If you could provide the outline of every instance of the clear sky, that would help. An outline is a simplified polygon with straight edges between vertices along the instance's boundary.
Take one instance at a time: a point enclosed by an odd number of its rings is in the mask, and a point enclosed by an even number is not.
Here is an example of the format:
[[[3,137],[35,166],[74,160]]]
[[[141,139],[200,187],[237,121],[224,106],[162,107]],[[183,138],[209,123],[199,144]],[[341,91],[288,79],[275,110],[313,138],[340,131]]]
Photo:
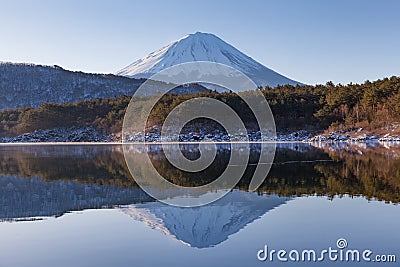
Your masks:
[[[268,67],[288,77],[307,84],[324,83],[330,80],[337,83],[361,82],[400,74],[400,0],[378,0],[374,1],[362,0],[264,0],[228,1],[222,0],[202,1],[188,0],[184,1],[170,0],[161,1],[147,0],[108,1],[94,0],[38,0],[24,1],[14,0],[6,1],[0,0],[0,61],[23,62],[43,64],[57,64],[67,69],[91,72],[112,73],[155,50],[187,34],[199,31],[213,33]]]

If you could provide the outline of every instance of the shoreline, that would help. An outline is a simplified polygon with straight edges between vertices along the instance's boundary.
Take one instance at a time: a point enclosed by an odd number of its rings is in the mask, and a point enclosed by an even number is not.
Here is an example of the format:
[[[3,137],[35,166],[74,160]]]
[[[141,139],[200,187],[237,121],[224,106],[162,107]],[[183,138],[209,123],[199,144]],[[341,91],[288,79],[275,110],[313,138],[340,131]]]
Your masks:
[[[293,132],[279,132],[273,133],[261,131],[236,132],[228,134],[217,129],[209,129],[191,130],[184,133],[174,134],[170,136],[163,136],[158,128],[148,132],[135,132],[123,136],[121,132],[108,134],[101,132],[91,127],[82,127],[56,128],[44,130],[36,130],[30,133],[26,133],[17,136],[0,138],[0,144],[54,144],[58,145],[73,144],[101,145],[112,144],[170,144],[183,143],[190,144],[207,143],[211,144],[218,143],[222,144],[237,143],[291,143],[295,142],[316,143],[320,142],[325,143],[333,142],[354,143],[381,142],[388,142],[393,143],[400,142],[400,124],[395,124],[392,129],[379,129],[371,130],[360,128],[335,131],[314,131],[301,129]]]
[[[161,145],[165,144],[169,145],[178,144],[236,144],[250,144],[273,143],[308,143],[310,142],[298,141],[241,141],[233,141],[229,142],[229,141],[214,142],[208,141],[204,142],[194,141],[189,142],[124,142],[126,143],[118,142],[29,142],[23,143],[25,142],[20,142],[0,143],[0,146],[27,145],[33,145],[31,146],[38,145]]]
[[[74,146],[83,145],[90,145],[92,146],[97,145],[101,146],[114,145],[162,145],[187,144],[192,145],[205,144],[209,145],[214,144],[218,145],[221,144],[293,144],[297,143],[306,144],[314,144],[318,143],[323,144],[347,144],[351,145],[362,144],[373,144],[381,143],[379,144],[387,143],[400,144],[400,141],[382,141],[378,140],[360,141],[331,141],[333,140],[325,141],[313,141],[295,140],[290,141],[222,141],[218,142],[206,141],[170,142],[110,142],[16,142],[0,143],[0,147],[7,146],[37,146],[50,145],[59,146],[76,145]]]

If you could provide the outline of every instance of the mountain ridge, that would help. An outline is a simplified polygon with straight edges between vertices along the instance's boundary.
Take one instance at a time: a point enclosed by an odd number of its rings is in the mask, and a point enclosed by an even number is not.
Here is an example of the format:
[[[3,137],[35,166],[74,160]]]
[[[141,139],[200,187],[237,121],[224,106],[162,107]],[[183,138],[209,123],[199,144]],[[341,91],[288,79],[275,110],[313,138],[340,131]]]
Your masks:
[[[136,91],[147,79],[132,79],[125,77],[112,74],[107,74],[87,73],[80,71],[70,71],[56,65],[49,66],[26,63],[20,63],[0,62],[0,91],[3,93],[0,96],[0,110],[13,109],[23,107],[31,107],[35,108],[46,102],[55,103],[72,103],[83,100],[90,100],[98,98],[114,98],[120,95],[133,95]],[[204,92],[208,90],[199,85],[193,85],[190,87],[181,88],[176,88],[178,93]],[[150,94],[156,93],[163,88],[165,84],[151,80],[151,91],[145,93]]]

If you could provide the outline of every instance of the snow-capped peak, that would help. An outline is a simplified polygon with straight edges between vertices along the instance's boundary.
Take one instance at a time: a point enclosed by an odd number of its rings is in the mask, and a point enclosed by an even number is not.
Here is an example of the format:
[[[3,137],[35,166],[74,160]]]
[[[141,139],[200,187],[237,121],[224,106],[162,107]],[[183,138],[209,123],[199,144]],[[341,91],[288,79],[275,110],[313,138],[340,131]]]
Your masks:
[[[259,86],[263,86],[267,85],[273,87],[280,85],[288,84],[295,85],[300,83],[285,77],[266,67],[240,51],[213,34],[209,33],[195,32],[197,33],[187,35],[182,38],[171,43],[141,59],[136,61],[130,65],[117,72],[116,74],[133,78],[148,78],[159,71],[178,64],[195,61],[209,61],[224,64],[234,68],[242,72],[248,76]]]

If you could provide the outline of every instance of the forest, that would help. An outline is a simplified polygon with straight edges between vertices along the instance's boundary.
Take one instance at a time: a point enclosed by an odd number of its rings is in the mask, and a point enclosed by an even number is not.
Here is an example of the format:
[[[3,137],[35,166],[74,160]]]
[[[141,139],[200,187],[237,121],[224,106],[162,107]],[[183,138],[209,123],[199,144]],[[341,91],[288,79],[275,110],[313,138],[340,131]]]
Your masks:
[[[375,129],[385,127],[400,122],[400,77],[393,76],[372,82],[368,81],[361,84],[352,84],[344,85],[328,82],[324,85],[280,86],[273,88],[259,88],[269,103],[274,116],[278,132],[287,132],[299,130],[319,131],[362,128],[367,129]],[[44,103],[38,108],[29,107],[0,111],[0,136],[14,136],[40,129],[46,129],[75,126],[91,126],[105,133],[117,133],[121,131],[125,112],[131,98],[131,96],[121,95],[114,98],[95,99],[63,104],[49,103]],[[192,94],[168,94],[163,96],[154,107],[147,123],[149,127],[160,125],[172,109],[177,105],[189,99],[201,96],[214,98],[228,104],[237,112],[248,127],[253,127],[254,117],[249,109],[239,96],[231,92],[218,93],[214,91]],[[140,103],[145,106],[149,97],[142,97]]]

